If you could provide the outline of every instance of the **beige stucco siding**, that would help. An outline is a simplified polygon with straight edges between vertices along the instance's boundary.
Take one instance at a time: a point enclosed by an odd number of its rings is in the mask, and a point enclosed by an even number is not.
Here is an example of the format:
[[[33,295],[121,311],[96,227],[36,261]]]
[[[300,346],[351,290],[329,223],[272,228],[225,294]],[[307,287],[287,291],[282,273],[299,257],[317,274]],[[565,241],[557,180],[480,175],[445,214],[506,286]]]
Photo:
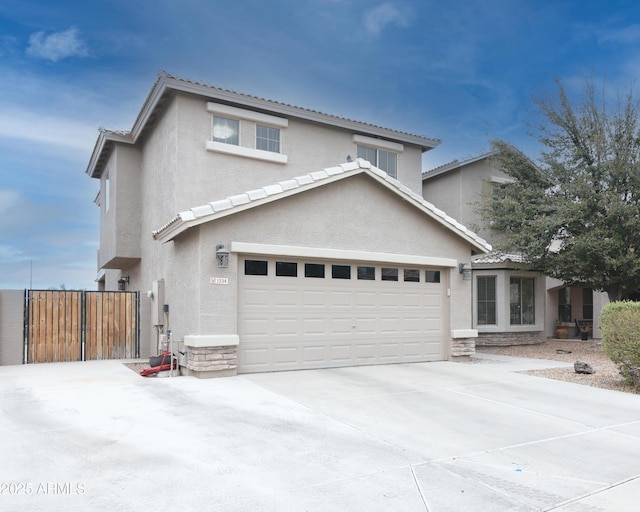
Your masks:
[[[235,334],[237,327],[237,305],[238,255],[231,254],[229,269],[217,268],[215,262],[215,248],[217,244],[229,245],[232,241],[302,247],[350,250],[378,253],[403,254],[453,259],[457,261],[470,261],[470,246],[413,206],[388,191],[364,174],[315,189],[194,228],[163,246],[172,248],[173,276],[167,284],[167,300],[173,303],[182,302],[186,306],[172,305],[172,327],[176,336],[181,337],[187,334]],[[442,268],[443,282],[447,282],[457,303],[451,309],[451,329],[471,329],[470,306],[470,282],[462,280],[456,268]],[[209,285],[209,277],[229,278],[229,285]],[[181,280],[186,271],[192,276]],[[199,295],[199,306],[193,295]],[[192,246],[199,246],[197,252]],[[199,274],[196,282],[192,279]]]
[[[423,197],[437,207],[444,210],[464,225],[475,231],[478,235],[487,240],[495,240],[499,237],[499,233],[486,227],[477,210],[482,200],[482,195],[490,190],[487,186],[493,178],[507,178],[506,174],[491,167],[487,159],[483,159],[423,181],[422,188]]]

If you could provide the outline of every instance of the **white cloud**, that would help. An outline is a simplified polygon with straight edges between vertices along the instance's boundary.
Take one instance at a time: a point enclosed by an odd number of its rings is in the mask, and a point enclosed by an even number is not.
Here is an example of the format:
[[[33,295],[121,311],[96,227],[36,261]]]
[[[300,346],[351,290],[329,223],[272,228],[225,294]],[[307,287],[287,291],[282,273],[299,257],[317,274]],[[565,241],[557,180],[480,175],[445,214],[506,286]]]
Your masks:
[[[62,117],[44,115],[38,112],[9,107],[4,110],[4,114],[0,119],[0,137],[26,140],[39,143],[49,144],[75,150],[87,154],[91,151],[98,135],[97,125]]]
[[[34,57],[46,59],[55,62],[61,59],[76,56],[86,56],[88,53],[85,43],[78,37],[78,31],[76,27],[71,27],[65,31],[54,33],[47,35],[43,32],[38,32],[31,34],[27,50],[27,54]]]
[[[366,30],[371,34],[377,36],[387,25],[394,24],[401,26],[406,26],[407,22],[407,17],[402,11],[392,4],[388,2],[386,2],[365,13],[364,21]]]

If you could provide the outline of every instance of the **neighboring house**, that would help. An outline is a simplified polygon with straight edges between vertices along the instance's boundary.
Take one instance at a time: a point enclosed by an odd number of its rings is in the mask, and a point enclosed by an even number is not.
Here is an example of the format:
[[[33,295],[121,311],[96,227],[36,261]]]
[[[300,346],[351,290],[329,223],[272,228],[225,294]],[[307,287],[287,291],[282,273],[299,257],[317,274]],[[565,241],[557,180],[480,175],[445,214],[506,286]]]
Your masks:
[[[599,324],[601,311],[608,301],[605,293],[595,293],[589,289],[565,286],[562,282],[527,271],[518,255],[493,253],[474,257],[471,264],[473,287],[473,328],[478,330],[479,336],[476,344],[536,343],[549,337],[556,337],[557,323],[569,326],[569,337],[576,337],[580,334],[576,326],[576,320],[586,321],[593,327],[590,336],[600,338]],[[500,241],[501,233],[483,221],[477,210],[484,197],[511,180],[507,174],[492,167],[489,152],[463,161],[455,161],[423,173],[423,197],[437,207],[442,208],[446,207],[448,212],[488,241],[494,243]]]
[[[421,155],[439,144],[437,140],[337,117],[161,74],[152,88],[130,132],[101,131],[86,172],[100,181],[101,234],[98,262],[100,288],[140,290],[142,354],[155,352],[169,330],[173,340],[184,342],[186,355],[182,362],[193,375],[230,374],[239,373],[396,362],[440,360],[473,353],[476,333],[471,327],[471,286],[459,273],[459,264],[470,264],[472,254],[489,252],[491,248],[485,241],[421,197]]]

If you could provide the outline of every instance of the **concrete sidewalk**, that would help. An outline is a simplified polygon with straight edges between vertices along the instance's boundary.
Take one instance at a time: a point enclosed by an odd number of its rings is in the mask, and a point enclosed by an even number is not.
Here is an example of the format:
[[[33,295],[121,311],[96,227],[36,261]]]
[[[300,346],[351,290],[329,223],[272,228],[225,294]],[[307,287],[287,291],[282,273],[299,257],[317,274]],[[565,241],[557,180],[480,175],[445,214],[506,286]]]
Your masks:
[[[554,363],[509,358],[495,364],[421,363],[250,375],[216,380],[199,380],[188,377],[143,379],[117,361],[0,367],[0,511],[46,510],[85,511],[99,510],[362,511],[637,511],[640,492],[640,396],[513,373]]]

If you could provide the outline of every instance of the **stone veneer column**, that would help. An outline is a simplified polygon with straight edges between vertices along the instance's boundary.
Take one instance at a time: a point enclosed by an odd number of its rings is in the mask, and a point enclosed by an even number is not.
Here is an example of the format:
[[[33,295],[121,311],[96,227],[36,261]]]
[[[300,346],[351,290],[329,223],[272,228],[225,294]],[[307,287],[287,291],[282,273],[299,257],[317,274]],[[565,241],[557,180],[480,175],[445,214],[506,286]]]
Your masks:
[[[188,335],[183,338],[186,351],[186,365],[182,368],[186,369],[185,374],[201,378],[225,377],[237,375],[237,349],[240,338],[236,335]]]
[[[452,339],[451,344],[451,357],[468,357],[475,354],[476,340],[478,336],[478,331],[474,329],[461,329],[459,330],[452,330],[451,335]]]

